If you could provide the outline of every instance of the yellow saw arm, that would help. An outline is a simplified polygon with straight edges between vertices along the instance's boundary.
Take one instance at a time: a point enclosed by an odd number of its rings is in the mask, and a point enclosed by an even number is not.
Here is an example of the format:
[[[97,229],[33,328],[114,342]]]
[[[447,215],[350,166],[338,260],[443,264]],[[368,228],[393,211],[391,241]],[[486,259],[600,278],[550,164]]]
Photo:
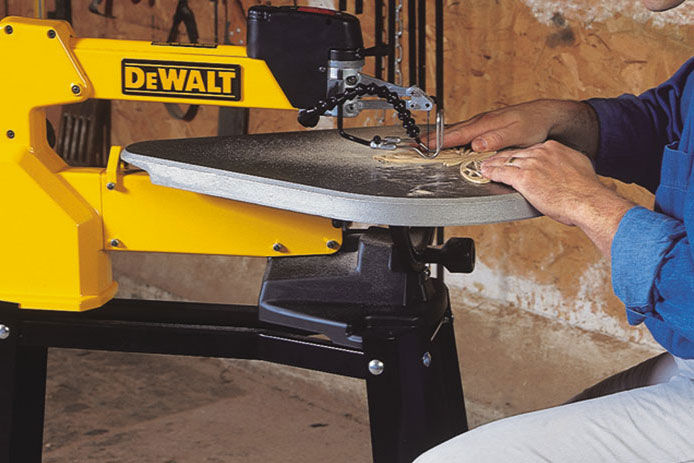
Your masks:
[[[8,17],[0,21],[0,56],[4,65],[0,80],[4,112],[0,111],[0,191],[2,224],[0,228],[0,300],[16,303],[25,308],[82,311],[101,306],[116,294],[117,284],[112,280],[110,259],[107,251],[144,251],[259,256],[330,254],[342,240],[341,231],[333,226],[330,219],[305,215],[152,185],[145,173],[124,171],[119,160],[120,148],[112,148],[107,169],[69,167],[47,143],[44,107],[81,102],[92,98],[289,109],[294,109],[263,60],[249,59],[242,46],[186,47],[154,44],[147,42],[76,38],[67,22]]]

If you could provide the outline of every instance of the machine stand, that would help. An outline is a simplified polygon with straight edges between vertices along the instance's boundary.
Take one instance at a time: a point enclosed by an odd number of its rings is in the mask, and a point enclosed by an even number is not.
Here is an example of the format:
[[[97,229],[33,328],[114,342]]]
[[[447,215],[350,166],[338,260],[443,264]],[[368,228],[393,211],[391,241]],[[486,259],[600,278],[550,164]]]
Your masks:
[[[21,335],[18,322],[3,317],[3,333],[9,333],[6,338],[0,341],[0,409],[0,462],[39,463],[42,457],[47,355],[47,348],[40,346],[23,346],[18,342]]]
[[[158,301],[112,300],[97,310],[82,312],[68,312],[19,309],[17,305],[0,302],[0,463],[41,463],[48,347],[262,360],[366,380],[374,463],[409,463],[427,449],[467,430],[467,425],[448,292],[441,279],[431,278],[414,248],[405,253],[401,237],[393,240],[391,230],[375,228],[351,234],[336,255],[272,259],[266,273],[259,307]],[[474,258],[468,248],[450,244],[437,252],[421,252],[445,264],[453,251],[464,260]],[[330,341],[315,334],[328,335]]]
[[[408,463],[426,450],[468,430],[451,317],[445,317],[432,341],[424,330],[414,328],[401,331],[390,337],[383,337],[382,329],[376,329],[364,338],[364,351],[371,370],[366,378],[374,462]]]

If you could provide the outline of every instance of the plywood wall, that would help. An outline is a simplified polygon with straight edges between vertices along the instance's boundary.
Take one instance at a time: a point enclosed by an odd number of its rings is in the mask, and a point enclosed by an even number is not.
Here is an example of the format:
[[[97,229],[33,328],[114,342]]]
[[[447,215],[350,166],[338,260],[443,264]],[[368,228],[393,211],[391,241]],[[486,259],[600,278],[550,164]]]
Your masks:
[[[640,92],[666,79],[692,54],[694,7],[688,3],[678,11],[658,16],[647,13],[637,0],[606,2],[598,0],[446,0],[445,5],[445,99],[448,122],[465,119],[480,112],[536,98],[566,98],[579,99],[595,96],[615,96],[623,92]],[[451,228],[448,235],[473,236],[478,243],[478,268],[474,274],[449,278],[458,301],[490,298],[578,326],[638,342],[650,342],[644,332],[627,327],[622,306],[611,291],[608,263],[578,230],[541,218],[527,221],[486,226]],[[177,0],[156,0],[153,7],[145,0],[136,5],[126,0],[115,0],[114,19],[99,17],[87,12],[88,0],[73,0],[74,26],[79,35],[150,40],[165,40]],[[192,123],[171,120],[161,104],[115,102],[114,106],[113,143],[124,144],[145,139],[213,135],[217,129],[217,109],[206,106]],[[292,112],[253,110],[251,116],[251,132],[299,129]],[[245,39],[244,11],[257,1],[229,0],[225,8],[232,25],[229,38],[236,45]],[[213,40],[213,3],[208,0],[189,0],[197,18],[202,41]],[[651,195],[636,187],[614,184],[624,194],[646,205],[653,201]],[[368,2],[362,20],[367,44],[372,44],[373,4]],[[8,0],[10,14],[32,15],[32,1]],[[359,118],[354,124],[375,124],[382,117],[378,113]],[[330,7],[337,2],[326,0],[299,3]],[[433,53],[429,53],[429,82],[433,82]],[[220,9],[220,28],[223,32],[224,11]],[[293,4],[292,0],[262,3]]]
[[[586,0],[570,2],[497,0],[499,1],[471,0],[464,2],[448,2],[446,43],[447,73],[447,106],[449,119],[465,119],[479,112],[536,98],[562,98],[581,99],[593,96],[615,96],[625,92],[638,93],[664,80],[692,55],[693,28],[680,19],[691,16],[691,6],[666,20],[649,14],[636,2],[605,2]],[[478,247],[478,268],[472,275],[452,278],[453,285],[463,289],[457,293],[462,298],[486,297],[504,301],[519,308],[539,313],[585,328],[640,342],[651,342],[645,330],[634,330],[625,323],[623,306],[611,290],[609,264],[579,230],[560,225],[544,217],[527,221],[479,227],[460,227],[449,230],[451,234],[475,237]],[[652,204],[652,196],[638,187],[614,184],[624,194],[643,204]]]

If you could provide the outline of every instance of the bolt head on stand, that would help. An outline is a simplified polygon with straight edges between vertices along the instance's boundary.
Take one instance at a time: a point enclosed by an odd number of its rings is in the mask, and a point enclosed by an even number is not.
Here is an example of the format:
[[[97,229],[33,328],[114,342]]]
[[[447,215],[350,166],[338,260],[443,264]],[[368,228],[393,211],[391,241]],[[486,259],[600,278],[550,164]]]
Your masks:
[[[431,355],[429,352],[425,352],[422,357],[422,363],[426,368],[430,367],[432,359]]]
[[[0,324],[0,340],[4,340],[8,338],[10,334],[10,329],[8,326]]]
[[[369,363],[368,367],[369,371],[372,375],[377,376],[382,374],[384,370],[384,363],[380,360],[376,359],[372,359]]]

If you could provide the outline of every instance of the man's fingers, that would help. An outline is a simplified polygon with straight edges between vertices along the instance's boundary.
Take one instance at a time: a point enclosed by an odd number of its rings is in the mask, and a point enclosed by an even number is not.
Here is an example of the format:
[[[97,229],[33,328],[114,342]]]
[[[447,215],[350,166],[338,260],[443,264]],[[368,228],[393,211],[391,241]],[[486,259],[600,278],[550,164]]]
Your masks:
[[[528,166],[535,164],[534,154],[530,150],[524,149],[520,149],[518,150],[506,150],[493,156],[488,158],[482,162],[482,165],[486,165],[492,167],[497,167],[507,165],[511,165],[515,167]]]
[[[473,150],[478,152],[495,151],[514,146],[526,147],[544,141],[547,134],[532,126],[528,126],[527,120],[516,110],[501,110],[483,114],[466,121],[458,123],[445,129],[444,138],[444,147],[459,146],[470,144]],[[426,140],[430,147],[435,145],[435,134],[428,133]]]
[[[445,130],[443,140],[443,147],[445,148],[470,144],[473,150],[477,152],[483,152],[497,150],[510,145],[504,143],[506,137],[503,130],[495,131],[479,135],[479,130],[475,130],[475,127],[456,127]],[[436,146],[436,136],[435,132],[431,132],[426,135],[425,143],[432,148]],[[499,145],[501,148],[494,148]]]
[[[492,167],[497,167],[508,166],[517,168],[521,168],[525,163],[525,159],[517,157],[507,156],[502,157],[494,159],[490,159],[483,161],[483,166]]]
[[[457,130],[447,131],[444,134],[443,142],[445,147],[460,146],[466,145],[470,142],[470,138],[463,129],[455,129]]]
[[[471,141],[471,145],[472,149],[477,152],[495,151],[510,145],[504,144],[504,140],[507,138],[503,130],[499,130],[497,131],[489,132],[477,137]]]
[[[517,121],[512,121],[506,125],[488,130],[474,137],[471,141],[471,145],[474,150],[479,152],[492,151],[496,151],[513,146],[524,146],[528,144],[528,134],[524,132]]]
[[[470,143],[470,137],[467,136],[465,132],[462,132],[454,126],[450,128],[445,129],[443,139],[443,148],[447,148],[465,145]],[[428,132],[423,139],[424,143],[431,148],[436,148],[436,132]]]
[[[465,121],[457,123],[445,129],[444,136],[444,147],[459,146],[466,145],[475,139],[488,132],[503,128],[508,123],[502,115],[486,114],[482,114]],[[427,134],[427,142],[430,146],[435,145],[435,132],[431,132]],[[475,150],[479,152],[485,150]]]
[[[499,167],[505,165],[508,160],[511,156],[504,153],[505,154],[498,154],[487,159],[482,162],[482,166],[495,167]]]
[[[521,170],[511,166],[496,166],[498,167],[490,166],[485,164],[482,167],[481,171],[484,177],[496,182],[504,183],[509,185],[513,185],[520,171]]]
[[[478,152],[491,151],[500,149],[509,145],[504,143],[508,136],[507,132],[507,128],[513,125],[509,123],[503,115],[492,115],[484,115],[478,119],[463,123],[456,127],[455,133],[461,145],[471,143],[472,149]]]

